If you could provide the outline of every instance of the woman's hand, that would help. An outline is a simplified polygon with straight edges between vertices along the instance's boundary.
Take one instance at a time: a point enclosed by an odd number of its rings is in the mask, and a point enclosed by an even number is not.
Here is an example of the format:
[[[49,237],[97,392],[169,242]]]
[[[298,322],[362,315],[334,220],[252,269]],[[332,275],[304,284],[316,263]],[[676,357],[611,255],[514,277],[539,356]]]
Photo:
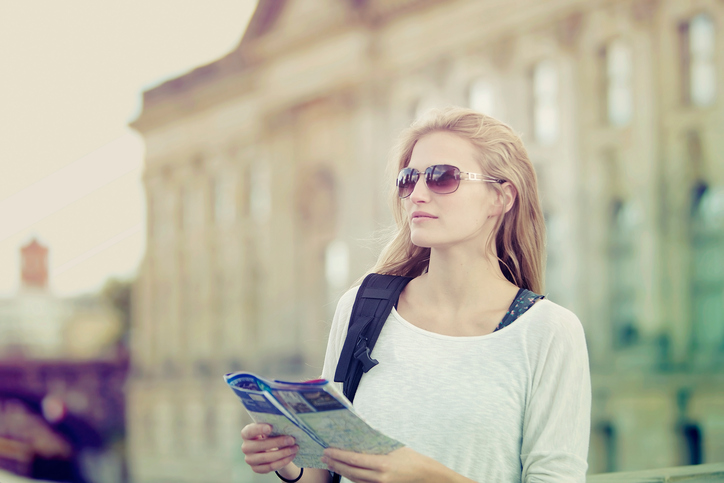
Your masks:
[[[292,462],[296,455],[299,448],[295,444],[294,438],[290,436],[282,436],[268,437],[272,429],[270,425],[264,424],[253,423],[244,427],[241,432],[243,440],[242,451],[245,455],[245,460],[255,473],[267,473],[278,470]]]
[[[322,461],[333,471],[352,481],[359,483],[399,483],[432,481],[439,482],[452,475],[461,477],[431,458],[420,454],[407,447],[403,447],[386,455],[373,455],[357,453],[330,448],[325,449]],[[462,481],[471,481],[466,479]]]

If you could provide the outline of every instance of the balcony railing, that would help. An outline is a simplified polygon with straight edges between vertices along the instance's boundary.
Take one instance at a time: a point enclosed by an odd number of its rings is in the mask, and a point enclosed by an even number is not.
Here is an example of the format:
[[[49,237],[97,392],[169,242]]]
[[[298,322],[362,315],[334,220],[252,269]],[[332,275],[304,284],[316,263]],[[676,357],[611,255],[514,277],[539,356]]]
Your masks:
[[[611,473],[591,475],[587,477],[587,483],[672,483],[676,482],[697,483],[724,482],[724,463],[715,463],[692,466],[685,466],[642,471]]]

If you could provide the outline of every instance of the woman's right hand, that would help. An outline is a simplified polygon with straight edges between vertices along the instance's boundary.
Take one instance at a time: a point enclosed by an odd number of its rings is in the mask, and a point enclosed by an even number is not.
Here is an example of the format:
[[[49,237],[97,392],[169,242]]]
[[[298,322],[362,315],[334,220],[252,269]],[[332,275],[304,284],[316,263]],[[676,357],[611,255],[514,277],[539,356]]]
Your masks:
[[[243,442],[242,447],[242,451],[245,455],[245,462],[250,465],[253,471],[257,473],[268,473],[272,471],[276,471],[291,463],[295,457],[299,448],[295,443],[294,438],[290,436],[280,436],[268,437],[272,429],[270,425],[266,424],[253,423],[244,427],[241,432]]]

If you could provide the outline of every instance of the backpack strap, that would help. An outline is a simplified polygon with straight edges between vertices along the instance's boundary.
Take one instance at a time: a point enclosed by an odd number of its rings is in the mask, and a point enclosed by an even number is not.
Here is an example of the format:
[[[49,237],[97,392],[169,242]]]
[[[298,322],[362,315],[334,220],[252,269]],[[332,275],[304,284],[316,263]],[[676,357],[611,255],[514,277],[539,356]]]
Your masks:
[[[347,335],[340,356],[335,373],[334,382],[343,382],[343,393],[352,402],[362,375],[379,363],[370,356],[383,326],[393,307],[397,303],[400,293],[411,279],[410,277],[375,274],[369,274],[364,280],[358,290],[350,318]]]
[[[368,274],[359,287],[349,321],[348,330],[335,373],[334,382],[343,382],[343,393],[352,402],[363,373],[367,372],[379,362],[371,358],[371,353],[384,324],[392,309],[396,304],[400,294],[411,278],[409,277],[375,274]],[[332,483],[338,483],[342,480],[339,474],[332,473],[333,477]]]

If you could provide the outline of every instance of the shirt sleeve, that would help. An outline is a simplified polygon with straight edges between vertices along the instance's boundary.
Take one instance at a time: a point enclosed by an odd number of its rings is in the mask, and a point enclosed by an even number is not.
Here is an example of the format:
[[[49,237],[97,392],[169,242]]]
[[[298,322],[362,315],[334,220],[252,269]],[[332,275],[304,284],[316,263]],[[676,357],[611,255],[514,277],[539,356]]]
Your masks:
[[[570,312],[566,311],[556,325],[551,328],[551,335],[537,356],[537,363],[534,369],[529,399],[526,404],[521,451],[522,481],[526,483],[554,482],[559,483],[584,483],[588,466],[587,461],[590,434],[591,400],[590,370],[585,337],[580,321]]]
[[[330,381],[334,380],[337,365],[347,333],[350,318],[358,287],[354,287],[346,292],[340,299],[336,308],[331,327],[322,371],[321,377]],[[335,383],[340,392],[342,392],[342,383]]]

